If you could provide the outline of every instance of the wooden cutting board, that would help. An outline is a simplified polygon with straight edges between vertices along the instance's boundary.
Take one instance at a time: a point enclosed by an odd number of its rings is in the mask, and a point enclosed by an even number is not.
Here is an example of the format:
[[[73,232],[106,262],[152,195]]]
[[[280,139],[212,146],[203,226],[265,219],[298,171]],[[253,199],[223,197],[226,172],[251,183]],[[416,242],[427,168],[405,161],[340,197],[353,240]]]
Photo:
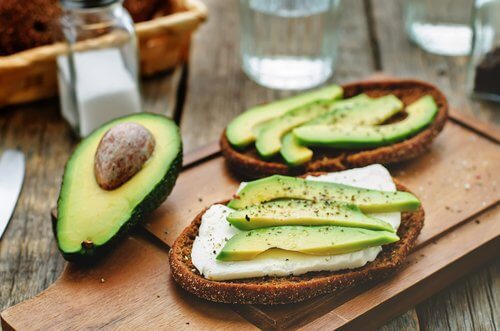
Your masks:
[[[500,153],[497,131],[454,113],[453,117],[428,153],[414,160],[390,167],[391,172],[421,198],[426,214],[426,223],[415,248],[404,267],[392,277],[382,282],[319,297],[300,303],[280,306],[232,305],[215,304],[196,298],[179,288],[170,278],[167,255],[168,248],[182,230],[201,209],[213,203],[230,197],[240,183],[231,176],[215,144],[209,145],[186,156],[184,169],[172,194],[164,204],[150,216],[144,227],[128,238],[99,264],[87,269],[68,264],[59,279],[45,291],[35,297],[1,312],[1,318],[3,329],[54,329],[139,327],[143,328],[252,329],[258,327],[267,329],[302,328],[315,329],[336,328],[353,329],[374,327],[410,308],[497,255],[500,248],[500,213],[498,184],[500,169]]]

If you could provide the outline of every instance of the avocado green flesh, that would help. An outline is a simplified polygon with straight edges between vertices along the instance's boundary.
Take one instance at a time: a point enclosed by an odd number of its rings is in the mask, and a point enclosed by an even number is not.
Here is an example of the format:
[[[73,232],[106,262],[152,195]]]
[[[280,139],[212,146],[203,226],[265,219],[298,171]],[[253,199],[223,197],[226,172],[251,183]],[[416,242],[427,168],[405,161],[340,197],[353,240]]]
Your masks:
[[[311,160],[313,156],[313,151],[309,148],[301,144],[299,140],[295,136],[291,131],[283,137],[282,142],[282,146],[280,151],[281,155],[287,164],[291,166],[298,166],[303,164]]]
[[[231,121],[226,130],[226,136],[233,147],[239,148],[243,148],[255,141],[256,137],[253,130],[257,125],[270,120],[276,117],[281,116],[293,109],[318,100],[333,100],[342,97],[343,89],[337,85],[332,85],[320,89],[298,95],[292,97],[249,109]]]
[[[376,231],[364,229],[333,226],[280,226],[278,227],[270,227],[241,232],[232,237],[217,256],[217,259],[223,261],[235,261],[250,260],[262,253],[270,249],[281,249],[281,250],[298,252],[311,255],[333,255],[349,253],[376,246],[392,243],[400,239],[395,233],[384,231]]]
[[[329,124],[350,123],[358,125],[374,125],[382,123],[394,115],[403,110],[404,106],[403,102],[393,95],[388,95],[376,98],[371,98],[363,94],[343,101],[353,100],[354,106],[342,108],[337,111],[333,111],[317,118],[303,125]]]
[[[276,200],[232,212],[228,215],[227,219],[232,225],[241,230],[248,230],[266,227],[294,225],[331,225],[361,228],[376,230],[385,230],[391,232],[396,232],[391,224],[370,216],[363,214],[359,208],[355,205],[331,201],[285,200]]]
[[[290,165],[293,166],[299,165],[307,162],[312,159],[313,154],[312,150],[300,144],[291,131],[283,136],[280,152],[285,161]],[[370,98],[366,94],[362,94],[355,97],[337,102],[333,105],[332,110],[305,123],[308,124],[313,124],[322,123],[322,120],[326,115],[329,119],[332,114],[339,112],[343,109],[352,109],[363,104],[370,102]]]
[[[352,98],[340,101],[335,104],[335,109],[304,124],[302,126],[314,125],[333,124],[372,125],[381,124],[403,109],[403,104],[398,98],[393,95],[386,96],[375,99],[371,99],[367,96],[362,94]],[[295,136],[292,132],[288,132],[284,137],[282,141],[281,154],[287,163],[292,166],[301,165],[311,160],[313,155],[313,151],[302,144]],[[345,105],[348,107],[341,107]]]
[[[333,125],[319,125],[307,126],[296,128],[293,132],[300,144],[311,146],[322,146],[336,148],[348,148],[346,149],[376,147],[388,145],[401,141],[419,132],[430,124],[438,112],[438,107],[431,96],[425,96],[415,102],[407,107],[407,117],[401,121],[391,124],[375,126]]]
[[[239,192],[237,197],[229,202],[228,207],[239,210],[247,207],[260,204],[264,202],[281,199],[324,200],[331,200],[348,203],[355,204],[365,213],[388,212],[415,211],[420,205],[419,200],[410,193],[401,191],[393,192],[373,190],[360,188],[341,184],[317,181],[310,181],[300,178],[277,175],[268,177],[250,182]]]
[[[178,128],[174,122],[162,116],[152,114],[142,113],[115,120],[98,129],[80,143],[67,163],[64,174],[58,205],[58,219],[55,227],[59,247],[65,257],[70,258],[87,255],[93,255],[95,250],[111,241],[116,235],[141,218],[143,213],[150,211],[158,206],[170,192],[178,175],[182,161],[182,144]],[[121,186],[116,189],[108,191],[99,187],[94,177],[94,158],[99,142],[106,131],[115,125],[123,122],[135,122],[147,128],[153,135],[155,139],[155,147],[152,155],[146,162],[141,170]],[[81,244],[85,241],[92,244],[88,248]]]
[[[281,116],[274,119],[265,124],[259,131],[256,141],[255,146],[260,156],[264,158],[270,158],[279,152],[281,148],[281,140],[282,136],[296,127],[314,118],[331,110],[335,101],[317,101],[294,109]]]

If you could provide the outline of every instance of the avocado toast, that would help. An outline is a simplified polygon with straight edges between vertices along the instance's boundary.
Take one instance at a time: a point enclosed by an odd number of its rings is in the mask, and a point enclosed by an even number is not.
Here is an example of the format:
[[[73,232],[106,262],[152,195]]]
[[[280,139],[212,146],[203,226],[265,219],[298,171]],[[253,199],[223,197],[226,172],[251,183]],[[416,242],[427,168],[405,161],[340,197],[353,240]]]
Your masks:
[[[381,235],[383,247],[372,247],[364,242],[362,250],[340,255],[333,255],[330,262],[322,262],[323,257],[327,261],[327,256],[309,256],[305,259],[295,257],[287,251],[282,251],[276,256],[272,250],[262,254],[260,260],[238,261],[241,255],[223,254],[223,250],[232,254],[231,247],[215,247],[213,252],[206,247],[200,250],[200,231],[206,232],[208,228],[216,232],[220,230],[221,224],[211,224],[206,222],[215,208],[227,209],[226,204],[230,205],[242,197],[237,195],[231,202],[227,201],[214,205],[200,213],[176,240],[170,252],[170,263],[174,279],[185,289],[200,297],[211,301],[242,304],[282,304],[296,302],[359,284],[384,278],[400,267],[411,249],[423,225],[424,217],[423,209],[415,203],[403,185],[392,180],[387,171],[380,164],[333,174],[317,173],[307,176],[309,182],[314,176],[321,182],[325,176],[340,176],[344,173],[366,182],[366,173],[383,174],[377,179],[371,175],[372,181],[389,181],[393,188],[398,190],[397,194],[406,201],[401,209],[411,210],[396,214],[401,216],[396,223],[389,217],[395,213],[373,214],[373,216],[390,221],[395,227],[392,233],[384,230],[383,224],[376,232]],[[266,227],[246,232],[233,231],[238,235],[255,231],[272,232],[277,228]],[[205,254],[213,254],[210,264],[199,257]],[[238,210],[232,217],[236,225],[238,221]],[[372,246],[381,238],[371,237]],[[250,215],[249,223],[259,220]],[[362,197],[356,199],[355,203],[362,201]],[[284,231],[288,226],[278,227]],[[240,190],[238,194],[248,192]],[[227,268],[220,263],[227,263]],[[348,229],[341,226],[337,229]],[[281,199],[275,202],[285,201]],[[228,238],[230,243],[233,239]]]
[[[280,121],[275,118],[272,125],[260,124],[254,129],[256,148],[250,144],[252,140],[246,139],[246,144],[235,145],[234,141],[244,141],[241,137],[228,136],[227,130],[222,134],[220,142],[221,150],[230,168],[239,176],[245,178],[257,178],[274,174],[299,175],[308,172],[344,170],[376,163],[387,164],[403,161],[418,156],[427,150],[436,136],[441,132],[447,119],[448,105],[445,97],[437,88],[424,82],[409,80],[396,80],[392,81],[352,83],[342,86],[344,99],[340,100],[338,94],[332,95],[332,99],[328,100],[323,99],[315,102],[329,105],[330,109],[313,119],[305,118],[300,125],[281,133],[281,152],[276,154],[276,135],[264,131],[274,131],[268,127],[278,127]],[[337,128],[342,128],[349,133],[357,127],[379,125],[374,128],[390,127],[380,132],[362,132],[361,144],[344,144],[344,146],[320,142],[321,137],[332,128],[320,124],[337,122]],[[416,102],[423,104],[424,98],[432,100],[435,107],[435,113],[428,118],[421,116],[425,121],[420,123],[397,124],[401,122],[409,122],[407,107]],[[308,147],[292,143],[292,134],[301,136],[301,143],[307,144],[313,132],[318,132]],[[362,114],[376,114],[376,116],[360,117],[355,113],[360,107],[370,111]],[[380,140],[365,139],[374,136],[388,137],[393,139]],[[370,98],[375,101],[370,106],[366,105]],[[387,100],[375,107],[376,101]],[[315,106],[310,103],[302,107]],[[262,141],[269,142],[266,147]],[[264,137],[272,137],[264,141]],[[336,136],[337,140],[344,138]],[[333,109],[341,108],[344,103],[344,109]],[[232,131],[236,132],[233,126]]]

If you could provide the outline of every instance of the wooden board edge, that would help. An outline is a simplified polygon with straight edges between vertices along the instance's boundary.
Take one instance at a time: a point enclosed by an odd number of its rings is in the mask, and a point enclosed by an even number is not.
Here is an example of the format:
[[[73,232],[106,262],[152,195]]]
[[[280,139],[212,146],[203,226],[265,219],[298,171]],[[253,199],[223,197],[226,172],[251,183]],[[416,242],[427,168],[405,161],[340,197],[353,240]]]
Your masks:
[[[470,252],[460,259],[455,261],[446,267],[435,273],[413,288],[385,302],[375,309],[357,319],[350,321],[338,330],[360,330],[360,327],[370,325],[377,327],[413,308],[417,304],[427,299],[436,293],[448,287],[462,278],[472,273],[482,266],[497,257],[495,249],[500,246],[500,238],[497,237],[477,249]],[[407,298],[412,296],[412,299]]]
[[[337,307],[328,313],[317,318],[304,325],[300,325],[299,328],[310,330],[322,330],[327,324],[332,328],[344,330],[374,329],[392,318],[397,316],[463,277],[472,272],[489,261],[498,258],[497,249],[500,245],[500,234],[498,230],[486,233],[483,226],[480,232],[485,234],[486,238],[471,249],[462,253],[458,252],[455,258],[433,273],[423,277],[414,284],[403,289],[389,299],[379,302],[375,300],[369,300],[373,308],[351,318],[344,316]],[[453,231],[448,232],[438,239],[436,244],[439,245],[440,240],[454,241],[458,236],[460,240],[466,240],[470,229],[485,223],[493,224],[500,211],[499,205],[487,210],[480,215],[488,218],[479,223],[475,217]],[[408,258],[408,263],[418,263],[427,253],[426,248],[431,249],[435,245],[431,243],[418,250],[413,251]],[[379,289],[385,287],[385,282],[376,285]],[[357,296],[352,300],[366,300],[360,296]],[[398,278],[398,273],[393,276]],[[388,284],[393,280],[389,279]]]
[[[2,330],[7,331],[11,331],[15,330],[3,317],[3,315],[0,315],[0,325],[2,329]]]
[[[255,305],[236,305],[230,308],[239,315],[243,318],[254,325],[258,328],[262,330],[274,330],[278,329],[283,328],[283,326],[279,326],[278,323],[267,315]]]
[[[52,324],[48,329],[58,328],[71,329],[75,327],[79,329],[114,328],[123,329],[122,321],[127,325],[127,318],[139,316],[143,313],[144,306],[139,310],[124,309],[123,302],[121,308],[115,307],[116,300],[103,300],[102,304],[90,309],[94,312],[90,314],[83,313],[86,319],[78,318],[83,312],[79,309],[85,305],[76,308],[70,304],[69,311],[64,303],[59,314],[52,316],[47,308],[68,300],[68,294],[73,293],[76,284],[83,284],[88,287],[84,293],[94,289],[101,292],[97,298],[103,298],[102,287],[109,283],[111,287],[123,286],[125,280],[126,288],[137,287],[136,281],[137,271],[146,265],[146,270],[150,270],[152,262],[157,268],[163,268],[168,277],[164,278],[165,272],[153,271],[149,278],[143,276],[141,280],[143,285],[150,286],[154,284],[160,287],[166,287],[164,292],[155,292],[144,304],[150,304],[152,300],[165,300],[180,311],[167,316],[163,322],[170,323],[176,321],[180,329],[189,328],[207,329],[234,328],[240,330],[255,330],[256,326],[232,310],[229,306],[201,300],[191,295],[178,301],[182,291],[171,277],[170,268],[164,259],[168,259],[168,247],[146,231],[142,230],[132,236],[128,237],[123,248],[119,248],[110,253],[110,257],[106,260],[102,260],[87,270],[66,262],[63,271],[57,280],[46,289],[31,298],[18,303],[3,310],[0,314],[0,330],[45,329],[47,325],[41,324],[55,319],[57,324]],[[129,261],[138,269],[128,272],[132,275],[114,284],[111,274],[121,270],[130,268]],[[117,314],[122,313],[121,317],[109,319],[103,324],[98,323],[106,314],[106,308],[114,309]],[[64,320],[68,320],[67,315],[70,310],[74,311],[71,316],[78,322],[65,327],[60,326],[62,315]],[[123,300],[122,288],[119,293],[110,289],[107,293],[117,300]],[[144,287],[139,287],[139,292],[131,299],[137,301],[137,295],[144,298]],[[88,288],[89,281],[98,282],[99,277],[103,277],[96,288]],[[136,319],[140,324],[147,323],[152,324],[149,319]],[[161,313],[169,314],[169,310],[161,309]],[[102,269],[109,271],[106,276]],[[154,318],[162,314],[148,316]],[[113,323],[118,322],[118,326]]]
[[[279,329],[284,328],[286,329],[294,327],[295,321],[300,321],[297,318],[277,320],[270,316],[264,311],[260,309],[258,305],[237,305],[232,308],[243,317],[260,328],[265,329]],[[484,207],[470,215],[466,218],[454,224],[449,228],[439,231],[430,237],[426,238],[424,242],[419,242],[412,250],[411,254],[419,253],[420,250],[433,245],[437,241],[441,238],[454,235],[455,231],[462,231],[464,227],[481,217],[493,211],[500,211],[499,201],[496,201],[489,205]],[[352,295],[352,290],[348,289],[337,294],[334,294],[342,296],[346,293],[348,298],[356,297],[360,293]],[[369,289],[371,285],[362,285],[359,287]],[[400,312],[402,313],[414,306],[409,305],[407,309]],[[308,320],[312,323],[316,318],[321,318],[321,316]],[[386,320],[383,320],[379,323],[382,324],[389,319],[388,317]],[[473,271],[472,267],[467,266],[468,270]],[[331,312],[336,308],[331,308],[330,312]],[[475,251],[467,252],[467,254],[472,253]],[[398,315],[396,314],[389,317],[394,317]],[[437,289],[433,292],[436,292],[440,289]],[[346,302],[350,300],[346,298]],[[499,236],[500,232],[496,234]],[[280,324],[285,323],[284,326]]]
[[[470,130],[498,144],[500,143],[500,128],[492,124],[487,123],[479,120],[471,116],[458,111],[455,109],[450,109],[449,116],[451,120],[465,128]]]
[[[220,149],[218,141],[214,141],[186,153],[183,160],[183,170],[184,170],[204,161],[216,156],[220,153]]]
[[[479,254],[484,247],[480,246],[465,252],[464,256],[452,260],[450,266],[446,266],[441,277],[442,286],[434,289],[425,297],[413,300],[404,307],[399,305],[399,300],[403,301],[408,297],[414,297],[420,295],[420,289],[414,290],[413,288],[405,289],[396,295],[396,304],[389,299],[381,303],[372,314],[371,310],[366,313],[368,317],[361,316],[360,324],[355,320],[351,321],[336,313],[337,305],[327,310],[325,314],[307,318],[285,319],[281,321],[268,315],[257,306],[239,306],[235,307],[236,312],[252,323],[263,329],[273,329],[305,327],[309,325],[314,326],[317,320],[321,320],[325,315],[330,315],[330,323],[337,323],[335,327],[348,327],[351,323],[355,323],[353,329],[362,329],[368,325],[374,328],[399,314],[403,313],[436,292],[449,285],[448,280],[452,282],[475,270],[478,266],[496,257],[494,249],[486,250],[492,254],[486,257]],[[490,213],[500,214],[500,207],[497,203],[470,217],[453,228],[443,232],[413,250],[406,263],[423,258],[422,251],[426,256],[429,249],[435,251],[441,247],[439,243],[441,239],[451,238],[457,234],[463,233],[465,227],[474,227],[480,217],[486,217],[485,221],[491,224],[494,220]],[[367,284],[359,287],[360,291],[353,289],[342,291],[335,295],[346,296],[345,302],[339,305],[340,306],[385,282],[373,285]],[[500,244],[500,231],[489,233],[490,241],[484,244],[491,248],[495,248],[491,242],[496,240],[495,245]],[[458,271],[448,272],[446,268],[458,263]],[[390,302],[399,309],[395,310],[393,306],[388,312],[383,309],[387,308],[386,302]],[[467,259],[469,254],[475,254],[472,260],[477,265],[469,264]],[[427,284],[427,279],[435,276],[433,274],[423,278],[419,283]],[[430,286],[435,286],[432,279]],[[391,277],[386,281],[391,283]],[[460,265],[466,266],[461,270]],[[448,277],[444,282],[443,277]],[[439,269],[436,273],[443,271]],[[325,327],[325,322],[321,327]],[[393,276],[397,277],[398,273]]]

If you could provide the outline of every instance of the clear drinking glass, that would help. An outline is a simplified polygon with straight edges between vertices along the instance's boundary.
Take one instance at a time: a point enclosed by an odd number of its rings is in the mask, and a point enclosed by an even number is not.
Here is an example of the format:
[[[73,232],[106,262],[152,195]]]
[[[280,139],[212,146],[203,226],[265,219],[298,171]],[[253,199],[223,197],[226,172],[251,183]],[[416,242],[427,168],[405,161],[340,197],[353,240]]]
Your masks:
[[[337,54],[339,13],[340,0],[240,0],[241,37],[240,42],[243,69],[249,77],[261,85],[272,88],[291,90],[306,89],[322,84],[330,77],[333,72]]]
[[[468,90],[476,97],[493,101],[500,102],[500,0],[475,0],[474,22],[473,26],[474,32],[473,45],[469,61],[468,76]]]
[[[409,37],[413,42],[423,49],[433,54],[457,56],[469,54],[471,45],[472,34],[471,23],[471,17],[474,0],[405,0],[405,20],[406,30]]]

